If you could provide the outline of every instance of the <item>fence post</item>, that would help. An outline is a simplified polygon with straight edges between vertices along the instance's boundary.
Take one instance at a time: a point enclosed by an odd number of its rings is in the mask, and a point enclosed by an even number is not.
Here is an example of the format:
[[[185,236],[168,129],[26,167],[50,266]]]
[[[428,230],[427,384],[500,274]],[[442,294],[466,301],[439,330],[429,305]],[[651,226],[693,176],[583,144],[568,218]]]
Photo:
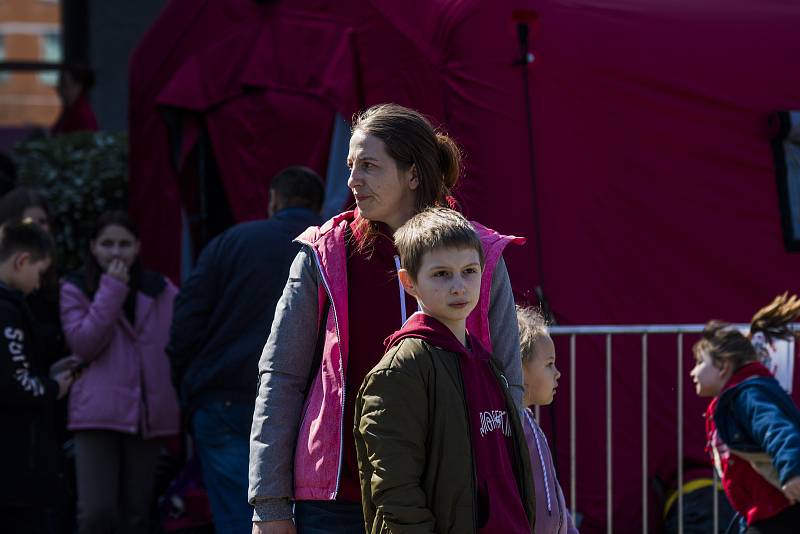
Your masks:
[[[577,509],[576,486],[576,334],[570,335],[570,491],[571,509],[572,517],[575,518]]]
[[[642,346],[642,410],[641,414],[642,434],[642,530],[643,534],[648,534],[648,498],[647,494],[648,490],[648,334],[644,333],[641,338]]]
[[[684,529],[683,520],[683,484],[684,486],[683,475],[683,377],[683,333],[678,333],[677,340],[677,356],[678,360],[677,365],[677,430],[678,438],[677,436],[678,496],[678,534],[683,534]]]
[[[612,419],[612,335],[607,333],[606,338],[606,454],[607,486],[606,490],[607,496],[607,533],[613,534],[613,445],[612,436],[613,432]]]

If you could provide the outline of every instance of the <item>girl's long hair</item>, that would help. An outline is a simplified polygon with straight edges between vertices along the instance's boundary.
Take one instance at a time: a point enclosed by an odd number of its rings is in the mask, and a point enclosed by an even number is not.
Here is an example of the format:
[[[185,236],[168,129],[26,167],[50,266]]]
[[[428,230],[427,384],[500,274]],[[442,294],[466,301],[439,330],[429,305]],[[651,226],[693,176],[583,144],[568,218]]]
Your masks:
[[[790,297],[784,293],[756,312],[751,320],[749,333],[745,335],[737,328],[729,323],[715,320],[707,324],[700,339],[693,347],[694,356],[699,359],[702,353],[706,352],[717,366],[726,361],[730,362],[734,371],[747,364],[758,360],[762,352],[771,341],[779,339],[791,339],[797,336],[792,330],[790,324],[800,316],[800,301],[795,294]]]

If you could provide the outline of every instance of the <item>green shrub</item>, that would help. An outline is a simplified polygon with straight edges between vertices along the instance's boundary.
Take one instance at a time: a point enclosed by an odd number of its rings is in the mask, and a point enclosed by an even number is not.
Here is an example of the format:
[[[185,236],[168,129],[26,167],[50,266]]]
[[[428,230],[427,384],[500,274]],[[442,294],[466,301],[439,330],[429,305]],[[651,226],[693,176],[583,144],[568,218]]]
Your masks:
[[[16,145],[15,154],[18,164],[18,184],[40,190],[47,200],[52,213],[55,239],[59,250],[59,266],[62,271],[75,269],[82,263],[94,221],[101,213],[110,209],[127,209],[127,171],[128,148],[126,133],[88,132],[77,132],[55,137],[31,138]]]

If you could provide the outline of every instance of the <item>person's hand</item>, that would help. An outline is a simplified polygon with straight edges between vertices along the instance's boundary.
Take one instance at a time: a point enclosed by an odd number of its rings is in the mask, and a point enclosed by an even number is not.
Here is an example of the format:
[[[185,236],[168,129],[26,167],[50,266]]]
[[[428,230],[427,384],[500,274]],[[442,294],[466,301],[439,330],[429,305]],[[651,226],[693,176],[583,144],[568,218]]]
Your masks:
[[[52,379],[58,374],[63,371],[73,371],[79,364],[81,360],[76,355],[71,355],[64,358],[58,360],[52,364],[49,370],[49,375]]]
[[[110,262],[105,274],[113,277],[126,284],[128,283],[129,279],[129,271],[127,266],[122,260],[118,259],[114,259]]]
[[[73,376],[71,370],[64,370],[56,374],[52,377],[54,381],[58,384],[59,389],[58,392],[57,399],[62,399],[67,393],[73,381]]]
[[[800,502],[800,476],[796,476],[785,483],[782,487],[782,490],[787,499],[792,503]]]
[[[296,528],[292,520],[279,520],[277,521],[269,521],[253,522],[252,534],[296,534]]]

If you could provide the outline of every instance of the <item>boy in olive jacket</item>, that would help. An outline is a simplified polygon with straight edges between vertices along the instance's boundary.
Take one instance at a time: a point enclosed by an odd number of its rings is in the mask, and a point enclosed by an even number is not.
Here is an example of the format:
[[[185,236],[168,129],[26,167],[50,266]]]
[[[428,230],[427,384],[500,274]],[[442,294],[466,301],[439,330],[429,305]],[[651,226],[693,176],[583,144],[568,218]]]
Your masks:
[[[401,329],[387,340],[387,352],[365,379],[356,401],[355,432],[366,532],[398,532],[529,533],[533,531],[535,510],[531,471],[523,430],[506,382],[479,341],[466,331],[466,321],[479,299],[483,261],[482,244],[469,222],[455,211],[435,207],[417,214],[394,234],[403,269],[398,273],[406,291],[417,298],[421,311],[412,315]]]

